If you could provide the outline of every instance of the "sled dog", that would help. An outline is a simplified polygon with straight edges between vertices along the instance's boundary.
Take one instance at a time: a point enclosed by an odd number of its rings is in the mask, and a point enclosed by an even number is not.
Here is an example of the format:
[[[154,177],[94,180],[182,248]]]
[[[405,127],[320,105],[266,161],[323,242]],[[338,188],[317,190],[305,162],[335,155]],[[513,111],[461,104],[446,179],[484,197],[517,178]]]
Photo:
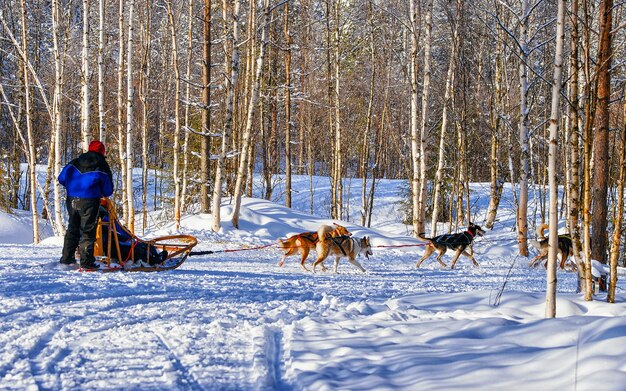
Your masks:
[[[545,260],[544,267],[547,267],[548,249],[548,244],[549,238],[544,237],[544,231],[549,228],[549,224],[542,224],[537,229],[537,234],[540,240],[531,240],[529,241],[532,246],[539,250],[539,254],[529,262],[529,267],[535,267],[543,260]],[[558,250],[561,255],[560,269],[564,269],[566,261],[569,256],[573,256],[573,247],[572,240],[569,235],[562,234],[558,236]],[[576,271],[576,265],[572,266]]]
[[[366,271],[356,259],[359,254],[363,254],[367,259],[372,253],[370,241],[368,237],[358,238],[346,236],[340,236],[336,237],[330,237],[323,240],[319,240],[316,245],[317,259],[313,265],[313,273],[317,265],[321,265],[323,271],[326,270],[323,263],[329,255],[335,256],[334,269],[334,273],[337,273],[338,265],[340,258],[347,257],[350,263],[351,263],[364,273]]]
[[[304,270],[308,271],[305,265],[305,262],[311,249],[315,249],[318,241],[318,232],[305,232],[291,236],[286,239],[279,239],[279,243],[280,247],[284,252],[283,256],[278,264],[281,268],[283,266],[285,259],[289,256],[295,255],[299,253],[301,254],[301,265]],[[324,227],[325,235],[330,235],[331,237],[342,236],[351,236],[351,233],[343,226],[334,223],[334,226],[324,225],[320,228]]]
[[[448,267],[441,259],[448,249],[456,250],[456,253],[451,264],[451,268],[452,270],[461,254],[462,254],[470,258],[475,266],[479,267],[478,263],[472,255],[465,250],[473,241],[476,235],[481,236],[485,235],[485,231],[479,226],[470,222],[467,231],[461,233],[440,235],[432,238],[424,237],[422,232],[418,235],[420,238],[429,242],[422,257],[416,264],[416,268],[419,268],[424,261],[428,258],[436,251],[439,253],[436,259],[443,267]]]

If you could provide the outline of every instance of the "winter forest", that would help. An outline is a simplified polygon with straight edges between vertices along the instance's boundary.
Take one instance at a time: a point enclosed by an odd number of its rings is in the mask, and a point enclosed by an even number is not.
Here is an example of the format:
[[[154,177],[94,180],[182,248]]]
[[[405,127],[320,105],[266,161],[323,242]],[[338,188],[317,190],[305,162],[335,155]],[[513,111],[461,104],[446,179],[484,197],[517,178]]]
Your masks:
[[[219,207],[224,197],[233,199],[233,227],[237,227],[241,198],[252,193],[252,173],[262,176],[264,197],[271,198],[277,174],[284,178],[285,205],[291,207],[291,175],[326,176],[332,179],[327,216],[337,219],[359,214],[362,227],[369,225],[377,179],[407,179],[405,221],[414,231],[436,235],[437,221],[460,227],[472,220],[469,184],[477,181],[491,184],[486,229],[495,223],[505,182],[513,185],[517,215],[516,235],[521,256],[528,256],[528,241],[538,224],[550,223],[550,237],[556,238],[556,222],[564,221],[574,240],[575,258],[626,266],[624,226],[624,184],[626,180],[625,4],[611,0],[384,0],[119,0],[3,0],[0,6],[0,208],[6,211],[18,209],[32,211],[34,243],[38,243],[38,219],[48,219],[57,235],[64,231],[63,191],[55,180],[63,166],[95,139],[103,140],[117,181],[114,197],[121,219],[133,230],[146,226],[148,208],[159,208],[176,224],[184,213],[213,213],[213,231],[220,230]],[[351,178],[362,179],[360,211],[346,209],[344,187]],[[47,167],[45,182],[41,187],[36,179],[36,165]],[[132,186],[132,170],[142,169],[143,186]],[[529,192],[541,200],[538,206],[528,207]],[[148,175],[157,176],[153,189],[148,189]],[[590,267],[581,262],[581,273],[590,277]],[[549,257],[554,265],[556,248]]]

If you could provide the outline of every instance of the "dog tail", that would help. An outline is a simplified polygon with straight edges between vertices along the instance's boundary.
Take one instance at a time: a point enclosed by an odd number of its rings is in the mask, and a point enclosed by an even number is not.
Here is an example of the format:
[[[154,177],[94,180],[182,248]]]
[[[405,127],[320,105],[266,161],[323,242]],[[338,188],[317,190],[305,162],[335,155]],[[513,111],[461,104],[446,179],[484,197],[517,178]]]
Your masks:
[[[418,236],[420,239],[427,241],[429,241],[433,238],[429,238],[424,236],[426,234],[423,232],[421,233],[419,233]]]
[[[328,225],[321,225],[317,232],[318,234],[318,241],[320,242],[324,242],[330,237],[330,233],[335,229],[335,227]]]
[[[549,229],[549,225],[545,223],[537,227],[537,234],[539,238],[539,239],[543,240],[546,239],[544,233],[545,230]]]
[[[282,238],[281,240],[280,237],[277,241],[280,248],[283,249],[285,248],[285,243]]]

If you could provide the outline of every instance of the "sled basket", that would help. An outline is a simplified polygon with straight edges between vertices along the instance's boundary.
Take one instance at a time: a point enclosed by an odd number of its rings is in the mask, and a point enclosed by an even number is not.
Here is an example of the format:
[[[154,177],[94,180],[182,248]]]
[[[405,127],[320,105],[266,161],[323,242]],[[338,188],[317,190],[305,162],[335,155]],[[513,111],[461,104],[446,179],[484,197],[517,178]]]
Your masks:
[[[159,237],[147,240],[139,238],[135,235],[119,221],[112,202],[106,198],[102,198],[100,203],[105,212],[98,219],[94,249],[94,255],[99,262],[105,265],[104,271],[111,271],[123,269],[130,271],[155,271],[175,269],[182,264],[189,255],[190,251],[197,243],[197,239],[190,235],[172,235]]]

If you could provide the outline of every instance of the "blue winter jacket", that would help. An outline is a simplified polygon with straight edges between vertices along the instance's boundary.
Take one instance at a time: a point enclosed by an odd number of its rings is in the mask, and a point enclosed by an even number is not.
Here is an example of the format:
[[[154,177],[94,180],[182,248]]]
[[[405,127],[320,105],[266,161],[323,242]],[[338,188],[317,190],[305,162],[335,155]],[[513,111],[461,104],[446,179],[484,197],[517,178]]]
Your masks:
[[[80,155],[65,166],[58,178],[59,183],[66,187],[67,197],[88,198],[98,198],[110,196],[113,192],[112,174],[110,168],[103,155],[96,152],[89,151]]]

